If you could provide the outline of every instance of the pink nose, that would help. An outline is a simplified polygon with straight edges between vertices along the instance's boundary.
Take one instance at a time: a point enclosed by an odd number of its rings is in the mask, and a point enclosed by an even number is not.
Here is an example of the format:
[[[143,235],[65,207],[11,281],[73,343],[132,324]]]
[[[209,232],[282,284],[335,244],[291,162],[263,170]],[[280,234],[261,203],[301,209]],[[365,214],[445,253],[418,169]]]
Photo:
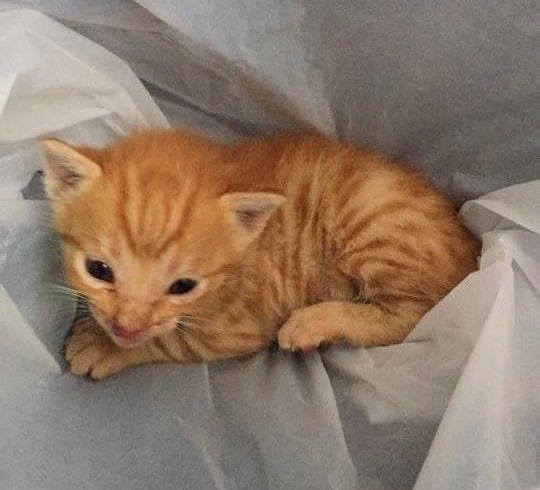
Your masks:
[[[132,340],[139,336],[140,333],[144,331],[144,329],[136,329],[130,328],[115,321],[112,327],[113,333],[117,336],[127,340]]]

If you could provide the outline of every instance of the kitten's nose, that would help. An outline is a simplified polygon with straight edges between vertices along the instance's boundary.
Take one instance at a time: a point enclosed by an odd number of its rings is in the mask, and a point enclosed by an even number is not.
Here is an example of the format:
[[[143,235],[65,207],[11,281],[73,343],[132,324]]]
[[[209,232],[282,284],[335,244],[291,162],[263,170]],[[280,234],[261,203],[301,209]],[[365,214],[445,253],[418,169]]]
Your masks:
[[[112,330],[115,335],[122,338],[127,340],[131,340],[137,337],[140,333],[144,331],[144,328],[133,328],[122,324],[115,320],[112,326]]]

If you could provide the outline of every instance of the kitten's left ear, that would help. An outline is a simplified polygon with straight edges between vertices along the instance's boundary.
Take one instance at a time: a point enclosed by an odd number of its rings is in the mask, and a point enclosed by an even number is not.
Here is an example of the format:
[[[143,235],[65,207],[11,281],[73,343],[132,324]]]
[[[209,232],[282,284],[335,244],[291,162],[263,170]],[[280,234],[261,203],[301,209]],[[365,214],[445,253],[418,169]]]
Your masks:
[[[100,165],[70,146],[60,141],[49,139],[40,142],[45,154],[44,177],[44,184],[47,195],[51,199],[67,200],[87,188],[89,184],[102,174],[102,170]]]
[[[284,195],[266,192],[257,192],[253,193],[245,192],[234,192],[223,195],[219,198],[220,202],[224,207],[236,232],[236,237],[241,247],[244,247],[260,235],[274,211],[285,201]]]

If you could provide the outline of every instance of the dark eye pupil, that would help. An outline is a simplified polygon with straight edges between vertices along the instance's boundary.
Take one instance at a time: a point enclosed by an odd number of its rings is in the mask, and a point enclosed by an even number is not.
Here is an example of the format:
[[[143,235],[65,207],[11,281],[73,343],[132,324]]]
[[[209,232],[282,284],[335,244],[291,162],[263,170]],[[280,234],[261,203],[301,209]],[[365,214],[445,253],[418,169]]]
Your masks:
[[[89,274],[95,278],[102,281],[112,283],[114,279],[113,273],[111,268],[105,263],[97,260],[87,259],[86,262],[86,269]]]
[[[194,289],[197,284],[195,280],[187,278],[183,278],[176,281],[170,286],[169,290],[169,294],[173,294],[178,295],[185,294]]]

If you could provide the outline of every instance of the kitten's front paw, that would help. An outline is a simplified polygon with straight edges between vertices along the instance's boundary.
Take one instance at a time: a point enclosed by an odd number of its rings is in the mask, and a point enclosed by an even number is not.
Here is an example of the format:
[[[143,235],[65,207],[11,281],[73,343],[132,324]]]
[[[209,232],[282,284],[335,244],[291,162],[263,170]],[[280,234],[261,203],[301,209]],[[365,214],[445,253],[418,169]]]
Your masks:
[[[317,349],[322,342],[328,340],[324,326],[324,318],[321,318],[318,305],[306,307],[294,311],[278,332],[278,342],[280,347],[285,350],[295,351],[310,352]]]
[[[122,360],[123,356],[123,350],[115,345],[107,336],[105,332],[91,320],[83,320],[74,327],[70,336],[66,342],[66,346],[65,357],[70,365],[70,370],[74,375],[81,376],[90,375],[93,379],[98,380],[102,379],[120,370],[126,365]]]

